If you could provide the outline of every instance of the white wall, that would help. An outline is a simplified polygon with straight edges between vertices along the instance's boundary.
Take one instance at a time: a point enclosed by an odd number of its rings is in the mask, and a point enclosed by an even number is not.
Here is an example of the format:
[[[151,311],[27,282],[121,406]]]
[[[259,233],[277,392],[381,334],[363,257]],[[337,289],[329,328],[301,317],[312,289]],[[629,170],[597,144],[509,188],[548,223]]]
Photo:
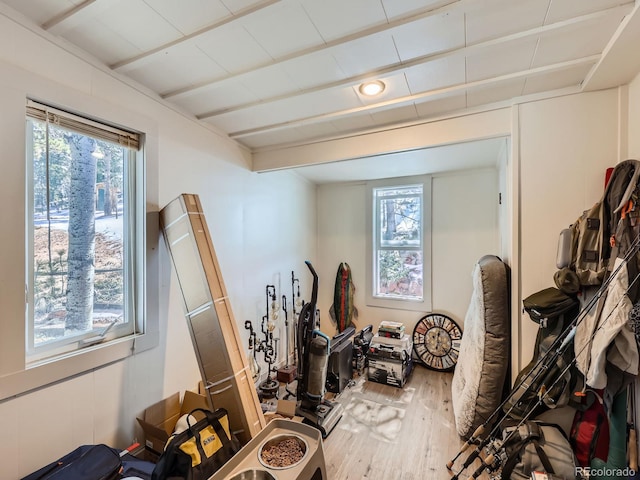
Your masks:
[[[628,93],[628,102],[629,106],[628,111],[628,157],[631,158],[640,159],[640,74],[629,84]]]
[[[498,169],[479,170],[435,175],[432,180],[432,297],[433,311],[448,314],[462,326],[472,290],[471,273],[475,262],[485,254],[500,254],[498,222]],[[349,262],[356,291],[355,304],[359,311],[359,317],[355,322],[358,328],[373,323],[375,332],[381,320],[403,321],[409,334],[415,324],[426,313],[366,306],[365,300],[365,277],[367,234],[365,225],[366,213],[366,185],[362,183],[320,185],[318,189],[318,262],[315,266],[320,278],[319,299],[318,304],[321,311],[321,328],[325,333],[334,334],[336,329],[328,314],[333,298],[333,289],[337,269],[341,261]]]
[[[504,139],[504,147],[499,153],[497,162],[499,195],[498,228],[500,241],[500,257],[508,264],[512,264],[511,251],[510,225],[511,205],[509,198],[510,185],[507,180],[509,172],[509,166],[511,163],[509,152],[511,147],[511,138]]]
[[[618,125],[617,91],[614,89],[521,104],[519,108],[520,215],[519,219],[520,235],[520,282],[521,296],[519,302],[531,294],[548,287],[554,287],[553,275],[557,269],[555,263],[559,232],[570,225],[586,209],[600,199],[603,191],[606,168],[617,164],[617,139]],[[520,362],[523,367],[532,358],[533,342],[538,326],[523,314],[521,321],[520,344]],[[513,314],[522,315],[519,307]]]
[[[183,191],[200,195],[239,329],[245,336],[244,319],[257,320],[261,318],[265,284],[277,282],[289,293],[290,270],[301,270],[305,259],[315,259],[315,188],[293,173],[256,174],[249,170],[248,154],[231,141],[162,104],[155,97],[105,73],[105,68],[93,66],[78,55],[56,46],[48,35],[40,36],[0,15],[0,109],[1,174],[0,179],[0,242],[3,248],[0,257],[0,337],[6,339],[24,330],[24,269],[25,101],[28,96],[143,131],[147,134],[148,212],[155,212]],[[0,416],[5,434],[0,440],[0,450],[3,458],[0,479],[17,479],[83,444],[103,442],[121,448],[131,443],[139,432],[134,418],[147,406],[175,392],[195,387],[200,376],[185,322],[181,296],[164,245],[156,234],[150,254],[157,264],[159,289],[149,301],[160,322],[160,346],[111,365],[0,403]],[[9,365],[0,347],[1,371],[13,371],[21,365]],[[0,376],[0,390],[7,377]]]

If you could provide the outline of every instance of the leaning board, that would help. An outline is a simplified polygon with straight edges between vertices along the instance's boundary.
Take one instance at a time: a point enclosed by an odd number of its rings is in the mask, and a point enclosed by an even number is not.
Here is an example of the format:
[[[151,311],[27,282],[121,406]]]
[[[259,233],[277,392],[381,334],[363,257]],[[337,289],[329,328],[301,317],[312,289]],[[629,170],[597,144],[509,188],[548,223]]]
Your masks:
[[[266,424],[248,366],[235,320],[231,308],[209,232],[198,196],[194,194],[183,194],[161,209],[160,218],[165,239],[177,276],[182,293],[187,321],[204,385],[214,408],[225,408],[228,412],[232,430],[243,444],[259,433]]]

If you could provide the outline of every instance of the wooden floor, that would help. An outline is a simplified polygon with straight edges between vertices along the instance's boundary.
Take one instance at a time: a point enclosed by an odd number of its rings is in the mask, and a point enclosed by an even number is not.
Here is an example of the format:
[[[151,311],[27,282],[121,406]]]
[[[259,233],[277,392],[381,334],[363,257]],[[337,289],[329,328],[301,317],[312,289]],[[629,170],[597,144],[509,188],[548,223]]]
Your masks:
[[[345,407],[345,413],[340,421],[324,442],[325,458],[329,480],[448,480],[452,475],[444,466],[457,453],[462,442],[456,433],[451,403],[451,386],[452,374],[431,371],[421,366],[416,366],[409,380],[403,389],[367,381],[362,377],[356,380],[356,384],[345,390],[335,399]],[[473,469],[459,477],[464,480],[469,477]]]

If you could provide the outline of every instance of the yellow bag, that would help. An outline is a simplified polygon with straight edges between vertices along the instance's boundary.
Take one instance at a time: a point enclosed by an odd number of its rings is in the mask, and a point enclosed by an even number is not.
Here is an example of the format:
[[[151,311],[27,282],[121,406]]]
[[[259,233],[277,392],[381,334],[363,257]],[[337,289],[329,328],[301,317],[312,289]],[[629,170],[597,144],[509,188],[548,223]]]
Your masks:
[[[152,480],[178,479],[193,480],[206,480],[231,458],[240,448],[239,440],[230,432],[228,416],[226,409],[218,409],[214,412],[198,408],[192,411],[189,416],[198,411],[205,413],[204,418],[191,425],[187,417],[188,428],[182,432],[171,436],[152,474]]]

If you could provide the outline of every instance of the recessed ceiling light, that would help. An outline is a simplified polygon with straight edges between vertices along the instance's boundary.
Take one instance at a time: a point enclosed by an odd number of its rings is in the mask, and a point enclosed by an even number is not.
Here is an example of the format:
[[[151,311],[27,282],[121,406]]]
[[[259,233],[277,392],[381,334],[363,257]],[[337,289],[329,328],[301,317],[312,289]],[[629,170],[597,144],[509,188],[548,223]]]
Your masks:
[[[374,96],[380,94],[385,88],[385,84],[379,80],[375,80],[377,81],[372,81],[364,83],[359,86],[359,90],[361,94],[368,96]]]

